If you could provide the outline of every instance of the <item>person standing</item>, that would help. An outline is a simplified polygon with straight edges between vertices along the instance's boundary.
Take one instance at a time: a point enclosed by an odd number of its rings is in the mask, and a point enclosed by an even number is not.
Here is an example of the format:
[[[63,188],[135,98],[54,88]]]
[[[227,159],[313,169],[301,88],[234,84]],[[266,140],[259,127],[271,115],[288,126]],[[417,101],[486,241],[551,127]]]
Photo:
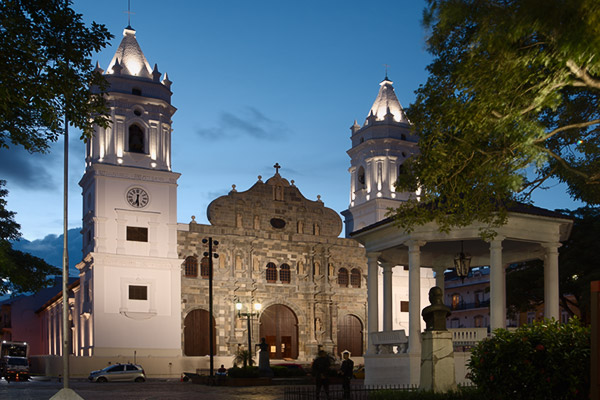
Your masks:
[[[350,399],[350,383],[353,376],[354,363],[349,357],[349,352],[343,352],[343,359],[340,370],[341,374],[343,378],[343,399]]]
[[[327,399],[329,399],[329,377],[330,359],[325,351],[320,350],[317,358],[313,361],[312,368],[312,373],[315,378],[316,386],[316,398],[319,399],[321,389],[323,389],[325,393]]]

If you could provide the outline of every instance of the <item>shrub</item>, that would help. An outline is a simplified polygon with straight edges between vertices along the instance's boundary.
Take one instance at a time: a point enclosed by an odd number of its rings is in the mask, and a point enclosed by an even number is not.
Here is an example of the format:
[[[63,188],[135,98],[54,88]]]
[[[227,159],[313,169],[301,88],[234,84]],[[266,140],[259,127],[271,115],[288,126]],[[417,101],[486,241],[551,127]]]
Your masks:
[[[228,369],[228,376],[232,378],[258,378],[259,376],[259,372],[258,367],[252,367],[248,366],[240,368],[238,366]]]
[[[589,328],[583,327],[578,319],[572,319],[566,324],[561,324],[554,320],[547,320],[520,327],[512,333],[502,329],[496,330],[493,337],[483,341],[473,348],[469,365],[471,380],[479,387],[486,398],[493,399],[587,399],[589,392],[590,344]]]
[[[378,400],[482,400],[486,398],[481,395],[478,389],[470,387],[460,387],[455,391],[451,391],[444,393],[435,393],[431,391],[418,390],[414,391],[394,390],[380,390],[369,394],[369,399]]]

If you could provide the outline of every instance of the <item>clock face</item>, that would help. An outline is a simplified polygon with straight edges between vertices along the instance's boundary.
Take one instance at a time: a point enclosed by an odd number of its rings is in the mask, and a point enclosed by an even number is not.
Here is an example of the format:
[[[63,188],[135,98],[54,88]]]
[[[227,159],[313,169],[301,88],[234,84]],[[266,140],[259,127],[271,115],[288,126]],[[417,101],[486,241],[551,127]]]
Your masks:
[[[126,195],[127,200],[130,205],[137,208],[143,208],[148,204],[149,200],[149,194],[143,189],[138,187],[129,189]]]

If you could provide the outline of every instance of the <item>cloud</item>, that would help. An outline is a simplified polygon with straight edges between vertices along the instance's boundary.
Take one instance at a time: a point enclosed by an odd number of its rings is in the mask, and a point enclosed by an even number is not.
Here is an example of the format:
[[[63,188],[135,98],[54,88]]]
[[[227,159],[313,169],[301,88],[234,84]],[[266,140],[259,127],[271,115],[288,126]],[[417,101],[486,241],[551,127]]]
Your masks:
[[[10,182],[11,186],[26,188],[51,189],[56,187],[58,183],[49,171],[55,170],[60,164],[55,154],[30,153],[18,146],[14,146],[8,149],[4,148],[0,150],[0,177]]]
[[[239,113],[235,114],[227,111],[221,113],[219,117],[218,125],[215,127],[197,129],[197,134],[204,138],[212,140],[228,139],[246,136],[261,140],[280,140],[286,137],[290,131],[286,124],[282,122],[270,119],[258,110],[252,107],[247,107]]]

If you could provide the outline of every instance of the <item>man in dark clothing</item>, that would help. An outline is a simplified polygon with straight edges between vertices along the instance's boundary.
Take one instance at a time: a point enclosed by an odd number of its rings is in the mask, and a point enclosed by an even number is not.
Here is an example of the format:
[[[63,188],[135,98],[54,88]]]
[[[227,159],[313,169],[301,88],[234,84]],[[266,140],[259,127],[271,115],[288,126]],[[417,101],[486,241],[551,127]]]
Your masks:
[[[341,365],[340,371],[343,378],[343,399],[350,399],[350,382],[353,376],[354,363],[349,357],[349,352],[343,352],[343,361]]]
[[[323,388],[327,399],[329,399],[329,377],[330,359],[325,351],[320,350],[317,358],[313,361],[312,368],[312,373],[315,378],[316,384],[316,398],[319,399],[321,388]]]

